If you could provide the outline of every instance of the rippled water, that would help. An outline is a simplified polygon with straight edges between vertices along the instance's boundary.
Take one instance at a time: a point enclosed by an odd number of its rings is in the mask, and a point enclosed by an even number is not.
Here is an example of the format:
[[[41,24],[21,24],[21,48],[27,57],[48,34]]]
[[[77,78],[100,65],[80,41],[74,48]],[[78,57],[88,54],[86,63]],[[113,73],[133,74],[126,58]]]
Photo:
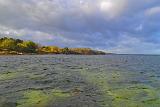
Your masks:
[[[36,55],[31,56],[0,56],[0,107],[160,107],[160,56],[131,55],[118,55],[96,56],[58,55],[42,55],[44,56]]]

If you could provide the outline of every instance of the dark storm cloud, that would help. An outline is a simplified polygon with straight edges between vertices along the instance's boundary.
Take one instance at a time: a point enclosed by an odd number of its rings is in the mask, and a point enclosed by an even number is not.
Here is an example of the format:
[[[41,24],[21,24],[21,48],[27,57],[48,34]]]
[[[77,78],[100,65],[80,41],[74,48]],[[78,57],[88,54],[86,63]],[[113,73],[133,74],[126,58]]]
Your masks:
[[[61,46],[80,47],[88,47],[105,50],[110,50],[114,52],[123,53],[160,53],[160,49],[156,48],[160,43],[160,38],[159,40],[160,32],[160,24],[158,20],[160,19],[160,1],[158,0],[95,0],[44,0],[0,0],[0,30],[1,35],[7,35],[16,36],[20,38],[27,39],[31,39],[43,44],[53,44]]]

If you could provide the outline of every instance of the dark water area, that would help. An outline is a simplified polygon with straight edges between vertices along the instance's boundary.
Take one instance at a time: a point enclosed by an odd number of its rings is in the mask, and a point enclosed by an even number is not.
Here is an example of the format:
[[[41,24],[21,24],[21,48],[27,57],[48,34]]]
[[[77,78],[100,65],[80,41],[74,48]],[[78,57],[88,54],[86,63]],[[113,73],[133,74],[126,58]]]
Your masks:
[[[98,56],[64,55],[25,55],[23,56],[0,56],[0,107],[160,107],[160,56],[142,55],[106,55]]]

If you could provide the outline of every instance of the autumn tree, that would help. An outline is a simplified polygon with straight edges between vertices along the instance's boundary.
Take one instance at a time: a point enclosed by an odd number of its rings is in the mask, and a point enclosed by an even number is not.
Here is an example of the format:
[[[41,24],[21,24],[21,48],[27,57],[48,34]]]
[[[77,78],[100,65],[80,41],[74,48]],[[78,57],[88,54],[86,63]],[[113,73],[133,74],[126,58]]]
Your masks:
[[[13,50],[11,51],[16,50],[17,46],[15,41],[13,39],[7,38],[3,38],[5,39],[1,39],[0,42],[0,49],[3,50]]]
[[[15,39],[6,37],[2,37],[4,38],[0,38],[0,51],[4,52],[5,53],[16,53],[20,52],[25,53],[32,53],[53,54],[77,54],[88,55],[105,54],[104,52],[98,51],[93,50],[89,48],[70,48],[66,47],[64,48],[60,48],[56,46],[44,46],[38,45],[38,44],[31,41],[24,41],[19,39]]]
[[[20,43],[17,44],[19,48],[19,51],[29,53],[35,53],[37,51],[38,45],[35,43],[31,41],[22,41],[24,42]]]

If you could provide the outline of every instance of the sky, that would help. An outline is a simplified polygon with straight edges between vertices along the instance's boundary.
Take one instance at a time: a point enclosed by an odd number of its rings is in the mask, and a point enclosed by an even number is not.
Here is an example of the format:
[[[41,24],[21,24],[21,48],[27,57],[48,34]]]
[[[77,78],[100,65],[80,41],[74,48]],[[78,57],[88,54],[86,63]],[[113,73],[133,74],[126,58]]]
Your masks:
[[[26,40],[30,40],[34,41],[43,45],[56,45],[62,47],[87,47],[104,51],[109,52],[125,54],[160,54],[160,0],[0,0],[0,37],[4,37],[4,36],[23,39]]]

